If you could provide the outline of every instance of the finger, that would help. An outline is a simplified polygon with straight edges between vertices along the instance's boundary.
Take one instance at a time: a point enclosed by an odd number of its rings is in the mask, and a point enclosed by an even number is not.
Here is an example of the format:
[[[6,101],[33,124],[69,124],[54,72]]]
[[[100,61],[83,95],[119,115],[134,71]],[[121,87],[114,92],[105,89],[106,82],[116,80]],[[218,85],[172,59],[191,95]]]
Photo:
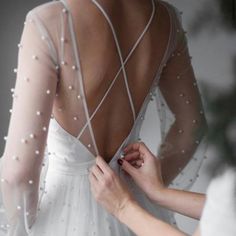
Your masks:
[[[135,143],[131,143],[126,146],[123,150],[124,153],[127,153],[131,151],[134,151],[139,149],[139,142],[133,142]]]
[[[112,171],[112,169],[110,167],[101,156],[98,155],[96,158],[96,163],[100,169],[101,169],[104,174],[109,173],[113,172]]]
[[[89,180],[92,186],[93,185],[97,185],[98,180],[97,179],[93,173],[91,171],[89,174]]]
[[[130,163],[125,160],[123,160],[122,167],[122,169],[126,171],[129,175],[133,177],[134,176],[138,173],[137,172],[136,168],[131,165]]]
[[[124,158],[126,161],[131,161],[140,159],[140,153],[136,151],[125,155]]]
[[[124,153],[126,154],[132,151],[135,152],[133,151],[137,151],[144,156],[151,153],[150,151],[144,142],[136,142],[134,143],[128,144],[123,150]]]
[[[94,165],[91,169],[92,174],[95,176],[98,181],[101,181],[103,178],[104,173],[102,171],[97,165]]]

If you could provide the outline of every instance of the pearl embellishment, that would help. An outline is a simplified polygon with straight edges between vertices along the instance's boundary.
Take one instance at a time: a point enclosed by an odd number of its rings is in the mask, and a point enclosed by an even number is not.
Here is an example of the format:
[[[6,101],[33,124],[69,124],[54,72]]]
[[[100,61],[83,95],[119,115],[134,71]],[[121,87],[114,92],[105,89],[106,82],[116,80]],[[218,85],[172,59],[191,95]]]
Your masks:
[[[27,142],[27,140],[25,139],[21,139],[21,143],[26,144]]]
[[[16,161],[19,160],[19,157],[18,157],[14,155],[13,157],[12,155],[12,159]]]
[[[41,154],[40,153],[39,150],[36,150],[35,153],[37,155]]]
[[[35,55],[33,55],[32,58],[33,60],[37,60],[39,58]]]
[[[32,134],[30,134],[30,138],[32,139],[36,137],[35,136],[32,132]]]
[[[72,68],[73,70],[77,70],[77,66],[73,65]]]

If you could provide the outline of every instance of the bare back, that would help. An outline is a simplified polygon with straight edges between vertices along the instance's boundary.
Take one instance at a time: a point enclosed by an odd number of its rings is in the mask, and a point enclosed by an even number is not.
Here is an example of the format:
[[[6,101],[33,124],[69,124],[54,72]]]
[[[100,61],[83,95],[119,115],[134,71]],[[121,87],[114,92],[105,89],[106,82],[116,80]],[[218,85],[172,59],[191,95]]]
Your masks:
[[[85,98],[87,102],[88,112],[88,117],[92,116],[91,125],[99,154],[110,160],[122,142],[129,133],[140,110],[142,104],[149,91],[151,85],[163,59],[168,43],[170,31],[170,21],[168,13],[164,6],[160,3],[149,1],[95,1],[100,3],[97,5],[90,1],[68,1],[68,7],[71,13],[81,67],[79,75],[83,81]],[[79,132],[86,126],[86,118],[81,110],[81,100],[76,99],[78,95],[83,96],[82,94],[78,94],[78,90],[79,85],[74,84],[76,79],[73,76],[69,60],[71,57],[72,49],[64,42],[64,56],[61,61],[65,61],[68,65],[62,66],[60,74],[60,82],[58,86],[58,96],[55,100],[53,109],[53,113],[56,119],[64,129],[74,136],[78,136]],[[92,141],[91,135],[88,135],[89,123],[79,138],[84,145],[89,145]],[[109,18],[114,28],[113,32],[111,26],[99,7],[102,7]],[[69,35],[69,24],[65,22],[65,35]],[[129,55],[123,71],[121,65]],[[96,151],[95,147],[91,144],[91,150],[95,155]],[[117,43],[115,40],[113,33],[117,36]],[[67,89],[71,85],[77,88]],[[69,19],[66,14],[64,20]],[[121,55],[119,55],[119,46]]]

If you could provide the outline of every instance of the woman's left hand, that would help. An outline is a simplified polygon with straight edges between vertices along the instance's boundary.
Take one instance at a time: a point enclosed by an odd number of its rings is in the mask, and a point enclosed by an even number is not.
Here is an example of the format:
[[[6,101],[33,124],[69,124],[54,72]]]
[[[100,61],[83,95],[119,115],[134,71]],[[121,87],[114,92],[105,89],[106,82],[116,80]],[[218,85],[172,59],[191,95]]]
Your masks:
[[[118,218],[122,211],[130,201],[133,201],[133,198],[131,194],[128,190],[126,186],[110,167],[103,159],[101,156],[97,156],[95,165],[91,167],[89,177],[90,182],[91,186],[91,190],[96,200],[109,212]]]

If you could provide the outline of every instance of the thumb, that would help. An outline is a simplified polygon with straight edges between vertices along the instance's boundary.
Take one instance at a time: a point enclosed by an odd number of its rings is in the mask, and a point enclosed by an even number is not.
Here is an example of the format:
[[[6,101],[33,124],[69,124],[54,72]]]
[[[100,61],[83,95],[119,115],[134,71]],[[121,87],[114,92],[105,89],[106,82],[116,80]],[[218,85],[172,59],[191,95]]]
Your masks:
[[[124,159],[122,159],[123,161],[122,165],[122,169],[124,169],[127,173],[133,177],[137,174],[137,169],[130,164],[129,162]]]

